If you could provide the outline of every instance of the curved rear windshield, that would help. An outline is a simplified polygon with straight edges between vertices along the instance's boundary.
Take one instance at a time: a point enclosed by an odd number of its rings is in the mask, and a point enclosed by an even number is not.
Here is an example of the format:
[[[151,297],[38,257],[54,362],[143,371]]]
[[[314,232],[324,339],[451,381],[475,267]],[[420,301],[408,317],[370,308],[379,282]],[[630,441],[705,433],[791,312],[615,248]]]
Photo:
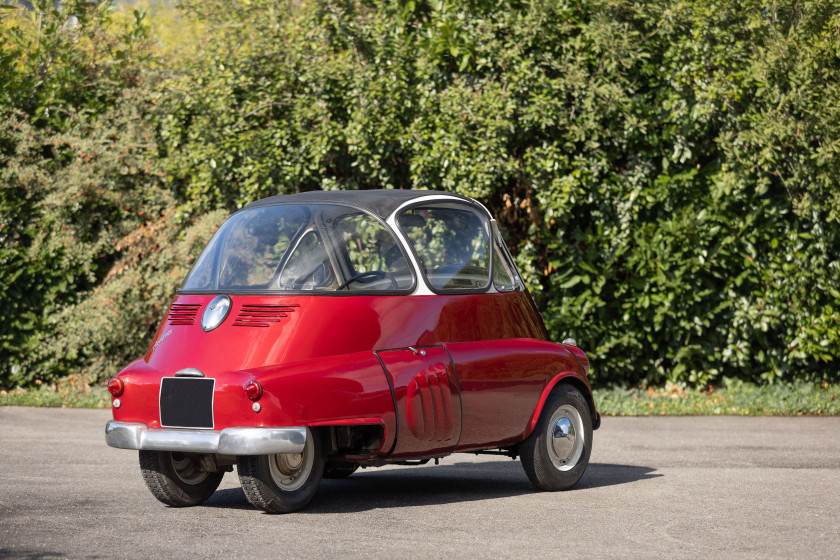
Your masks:
[[[357,209],[338,205],[280,205],[243,210],[233,215],[218,231],[197,261],[182,287],[184,291],[322,291],[329,292],[405,291],[413,289],[414,279],[405,256],[392,232],[376,218]]]

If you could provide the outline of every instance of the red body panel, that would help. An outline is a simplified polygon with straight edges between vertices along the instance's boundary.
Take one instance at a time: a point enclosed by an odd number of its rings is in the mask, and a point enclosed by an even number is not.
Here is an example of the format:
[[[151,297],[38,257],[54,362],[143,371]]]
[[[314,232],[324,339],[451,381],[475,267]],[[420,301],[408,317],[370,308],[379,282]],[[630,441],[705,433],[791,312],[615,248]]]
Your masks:
[[[384,427],[385,437],[377,454],[393,460],[444,455],[453,452],[514,444],[528,436],[548,386],[560,377],[570,374],[588,389],[585,373],[568,348],[545,340],[544,328],[526,291],[503,293],[423,296],[231,295],[232,305],[229,315],[219,327],[207,333],[200,327],[201,315],[213,295],[179,295],[158,330],[147,354],[120,373],[126,384],[120,407],[113,410],[115,420],[146,423],[150,428],[160,428],[158,403],[160,379],[185,368],[195,368],[217,381],[213,404],[215,429],[238,426],[305,426],[374,423]],[[264,388],[261,411],[255,412],[242,387],[251,379],[257,379]],[[409,348],[424,349],[425,357]]]
[[[444,343],[520,338],[544,339],[540,323],[534,316],[526,292],[513,292],[505,294],[477,294],[438,296],[267,296],[233,295],[230,315],[219,328],[205,334],[199,325],[201,312],[213,295],[182,295],[177,297],[174,305],[200,305],[192,325],[176,324],[165,318],[143,360],[152,366],[175,370],[185,367],[195,367],[209,374],[218,371],[229,371],[272,364],[288,363],[321,357],[358,352],[432,345]],[[243,306],[262,306],[277,310],[276,322],[265,322],[265,326],[235,326],[236,320],[243,312]]]
[[[576,372],[579,368],[568,350],[561,345],[532,339],[506,339],[500,340],[447,344],[455,365],[460,385],[463,407],[469,418],[465,423],[457,451],[502,445],[523,440],[532,429],[530,422],[545,387],[557,376],[565,372]]]
[[[459,440],[462,423],[461,401],[457,382],[449,356],[444,348],[437,346],[407,350],[394,350],[379,353],[379,357],[392,380],[400,429],[397,444],[391,453],[392,458],[445,455],[452,452]]]

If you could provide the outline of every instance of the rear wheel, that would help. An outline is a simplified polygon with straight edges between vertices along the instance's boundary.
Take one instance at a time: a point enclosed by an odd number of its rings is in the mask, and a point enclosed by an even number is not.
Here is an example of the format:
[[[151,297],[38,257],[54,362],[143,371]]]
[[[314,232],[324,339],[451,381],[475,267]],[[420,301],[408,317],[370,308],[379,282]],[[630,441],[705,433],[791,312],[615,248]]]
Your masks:
[[[322,438],[319,431],[307,429],[306,443],[302,452],[298,453],[251,456],[241,456],[237,458],[237,468],[241,484],[249,502],[256,507],[270,513],[287,513],[301,509],[314,497],[323,474],[325,463]]]
[[[193,506],[202,503],[213,494],[218,487],[224,475],[223,471],[210,472],[203,470],[197,454],[154,451],[141,450],[138,455],[143,478],[150,491],[157,499],[165,504],[175,507]]]
[[[592,425],[590,409],[582,394],[576,388],[562,384],[553,390],[547,399],[534,432],[520,446],[520,454],[523,467],[530,481],[538,488],[549,491],[565,490],[574,486],[582,476],[588,466],[592,443]]]

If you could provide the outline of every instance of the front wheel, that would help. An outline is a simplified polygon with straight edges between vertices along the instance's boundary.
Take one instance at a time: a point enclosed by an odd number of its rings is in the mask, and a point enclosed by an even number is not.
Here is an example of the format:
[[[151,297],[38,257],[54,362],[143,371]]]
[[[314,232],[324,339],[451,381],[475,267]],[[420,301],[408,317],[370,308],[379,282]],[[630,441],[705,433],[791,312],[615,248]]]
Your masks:
[[[162,503],[175,507],[185,507],[201,504],[216,491],[224,475],[224,471],[209,472],[204,470],[196,454],[140,450],[139,461],[143,478],[151,493]]]
[[[256,507],[270,513],[288,513],[301,509],[314,497],[323,474],[325,463],[325,456],[320,431],[307,429],[304,450],[300,453],[279,454],[255,456],[241,456],[237,458],[237,469],[241,484],[249,502]]]
[[[592,444],[592,425],[590,409],[582,394],[576,388],[562,384],[553,390],[546,401],[534,432],[520,446],[521,463],[530,481],[538,488],[549,491],[565,490],[574,486],[582,476],[588,465]]]

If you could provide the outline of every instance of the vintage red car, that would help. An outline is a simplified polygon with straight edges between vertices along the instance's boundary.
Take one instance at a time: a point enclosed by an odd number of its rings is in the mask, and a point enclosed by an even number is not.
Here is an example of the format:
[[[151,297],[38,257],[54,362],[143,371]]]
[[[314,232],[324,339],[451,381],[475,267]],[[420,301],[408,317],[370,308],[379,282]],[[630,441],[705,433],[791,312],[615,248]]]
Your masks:
[[[561,490],[576,485],[589,463],[593,431],[600,423],[588,379],[589,361],[573,340],[553,343],[489,212],[473,199],[438,191],[382,190],[313,192],[260,199],[232,215],[210,241],[174,299],[146,354],[109,381],[114,419],[106,425],[106,443],[113,447],[139,450],[141,472],[154,497],[171,506],[197,505],[209,497],[235,463],[247,499],[267,512],[293,512],[310,502],[322,478],[346,477],[360,467],[423,462],[459,452],[519,455],[530,482],[543,490]]]

